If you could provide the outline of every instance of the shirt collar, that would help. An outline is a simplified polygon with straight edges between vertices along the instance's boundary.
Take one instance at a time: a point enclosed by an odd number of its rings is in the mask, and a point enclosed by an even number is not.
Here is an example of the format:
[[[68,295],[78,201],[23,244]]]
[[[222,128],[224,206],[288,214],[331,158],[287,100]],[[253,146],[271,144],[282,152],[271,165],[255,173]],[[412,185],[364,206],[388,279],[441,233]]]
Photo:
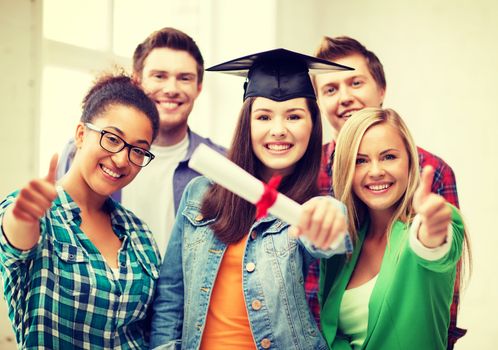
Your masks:
[[[56,185],[56,190],[58,195],[54,201],[54,205],[59,208],[62,216],[66,221],[74,221],[81,222],[81,210],[66,191],[60,185]]]
[[[58,208],[61,215],[66,222],[73,222],[80,226],[81,222],[81,210],[68,193],[60,185],[56,185],[56,190],[58,195],[54,201],[54,205]],[[105,212],[110,214],[111,222],[112,227],[117,236],[121,239],[125,236],[129,236],[129,230],[126,229],[129,224],[124,218],[123,213],[125,210],[120,204],[110,197],[108,197],[104,203],[103,208]]]

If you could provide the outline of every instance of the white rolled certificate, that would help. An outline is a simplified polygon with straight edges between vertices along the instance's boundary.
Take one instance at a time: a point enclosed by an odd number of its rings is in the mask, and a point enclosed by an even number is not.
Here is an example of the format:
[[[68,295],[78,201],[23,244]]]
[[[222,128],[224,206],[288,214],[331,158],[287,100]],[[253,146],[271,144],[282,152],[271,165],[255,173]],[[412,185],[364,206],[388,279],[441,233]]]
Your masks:
[[[237,195],[255,205],[262,196],[265,190],[263,182],[256,178],[234,163],[222,155],[201,143],[194,151],[189,162],[189,167],[202,174]],[[297,225],[302,211],[301,205],[293,200],[282,194],[278,193],[275,203],[267,211],[291,225]],[[336,243],[331,247],[336,253],[351,252],[350,236],[346,234],[347,239]],[[308,246],[312,246],[306,238],[302,236],[299,238]]]

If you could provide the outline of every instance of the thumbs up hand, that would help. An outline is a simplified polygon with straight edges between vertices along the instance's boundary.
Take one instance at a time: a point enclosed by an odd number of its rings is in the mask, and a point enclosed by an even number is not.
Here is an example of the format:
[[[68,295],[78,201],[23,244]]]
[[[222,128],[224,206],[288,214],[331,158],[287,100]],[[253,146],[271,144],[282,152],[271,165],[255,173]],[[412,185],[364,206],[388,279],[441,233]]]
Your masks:
[[[422,169],[421,180],[419,186],[415,192],[413,200],[413,205],[416,212],[421,218],[421,224],[418,231],[418,239],[423,245],[429,248],[434,248],[443,244],[446,238],[448,231],[448,227],[451,221],[451,208],[447,205],[446,201],[442,196],[432,193],[431,190],[434,174],[434,170],[431,166],[427,166]]]
[[[38,220],[45,214],[46,210],[50,208],[52,201],[56,198],[57,194],[55,185],[58,155],[54,154],[51,159],[48,174],[43,178],[31,180],[25,187],[21,189],[12,210],[13,217],[18,220],[22,221],[26,223],[37,224]]]

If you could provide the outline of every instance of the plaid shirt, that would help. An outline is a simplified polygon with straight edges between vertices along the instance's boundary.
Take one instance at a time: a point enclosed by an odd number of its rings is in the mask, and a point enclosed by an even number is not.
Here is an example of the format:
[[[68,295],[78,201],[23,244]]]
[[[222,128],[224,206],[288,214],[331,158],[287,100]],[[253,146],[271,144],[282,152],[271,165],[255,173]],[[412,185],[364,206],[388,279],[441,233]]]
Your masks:
[[[459,208],[455,176],[450,166],[440,158],[417,146],[420,169],[427,165],[431,165],[435,170],[434,178],[431,191],[442,196],[450,203]],[[320,307],[318,297],[319,261],[315,261],[310,265],[307,277],[305,283],[305,289],[309,305],[317,323],[320,324],[319,319]],[[319,188],[322,195],[331,195],[332,169],[331,158],[335,148],[335,141],[322,146],[322,155],[321,166],[318,181]],[[461,329],[456,326],[457,315],[459,299],[459,286],[460,262],[457,266],[457,274],[455,282],[453,301],[450,311],[450,324],[448,334],[448,349],[452,350],[456,341],[466,333],[466,329]]]
[[[61,186],[57,186],[58,196],[44,217],[40,219],[40,240],[36,246],[26,251],[17,250],[7,241],[2,228],[0,235],[0,268],[3,277],[5,298],[7,302],[10,317],[19,347],[25,349],[141,349],[149,347],[146,332],[148,328],[148,307],[152,301],[159,268],[159,253],[149,230],[138,218],[110,198],[103,207],[110,213],[112,228],[123,244],[118,253],[119,278],[115,278],[113,272],[100,253],[80,228],[81,221],[80,210]],[[0,203],[0,220],[2,220],[6,207],[15,202],[16,192]]]

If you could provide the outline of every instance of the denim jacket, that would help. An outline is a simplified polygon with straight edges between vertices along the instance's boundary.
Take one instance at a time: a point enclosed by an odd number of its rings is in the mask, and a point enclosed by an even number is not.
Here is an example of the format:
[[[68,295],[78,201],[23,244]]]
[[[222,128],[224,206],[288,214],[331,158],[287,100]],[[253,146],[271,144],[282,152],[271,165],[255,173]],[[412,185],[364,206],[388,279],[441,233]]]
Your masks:
[[[300,241],[288,235],[288,224],[270,215],[254,223],[248,236],[243,258],[242,267],[251,262],[255,263],[256,269],[251,272],[243,268],[243,292],[249,320],[255,344],[258,349],[286,349],[327,349],[326,344],[313,318],[306,301],[304,286],[305,275],[313,258]],[[198,349],[201,341],[212,291],[221,261],[227,246],[216,238],[209,226],[215,219],[205,219],[200,213],[200,208],[204,194],[212,184],[206,177],[198,177],[190,182],[183,195],[169,245],[163,262],[153,307],[151,342],[151,349]],[[261,302],[262,307],[256,310],[251,307],[254,300]],[[333,251],[329,251],[326,256],[334,255]]]

